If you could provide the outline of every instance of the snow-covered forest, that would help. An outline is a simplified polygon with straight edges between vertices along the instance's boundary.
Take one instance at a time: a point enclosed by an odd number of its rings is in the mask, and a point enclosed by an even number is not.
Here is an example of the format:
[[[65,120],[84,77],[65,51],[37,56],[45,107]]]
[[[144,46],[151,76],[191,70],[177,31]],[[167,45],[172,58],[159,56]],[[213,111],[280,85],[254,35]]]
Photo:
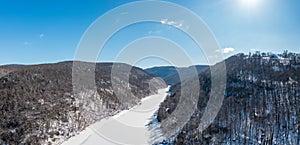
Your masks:
[[[210,76],[209,70],[199,74],[199,81],[202,82],[199,89],[203,91],[199,97],[197,108],[194,113],[184,127],[174,134],[172,138],[166,139],[160,143],[181,144],[272,144],[284,144],[295,145],[300,143],[300,86],[300,54],[290,53],[286,51],[282,54],[264,53],[257,52],[253,54],[238,54],[225,60],[227,72],[227,78],[226,89],[222,106],[217,116],[209,127],[202,132],[198,132],[198,127],[205,108],[207,104],[208,98],[210,91]],[[173,88],[173,94],[165,100],[159,111],[158,120],[164,120],[169,116],[176,107],[176,103],[165,103],[168,102],[175,102],[179,100],[180,94],[180,84],[176,84]]]

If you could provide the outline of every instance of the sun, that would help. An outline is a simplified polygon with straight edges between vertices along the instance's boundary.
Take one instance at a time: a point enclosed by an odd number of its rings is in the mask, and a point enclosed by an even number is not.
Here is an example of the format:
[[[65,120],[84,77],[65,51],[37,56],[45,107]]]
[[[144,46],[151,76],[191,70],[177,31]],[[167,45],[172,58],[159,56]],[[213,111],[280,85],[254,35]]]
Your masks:
[[[241,0],[242,4],[245,6],[249,7],[253,7],[257,6],[260,0]]]

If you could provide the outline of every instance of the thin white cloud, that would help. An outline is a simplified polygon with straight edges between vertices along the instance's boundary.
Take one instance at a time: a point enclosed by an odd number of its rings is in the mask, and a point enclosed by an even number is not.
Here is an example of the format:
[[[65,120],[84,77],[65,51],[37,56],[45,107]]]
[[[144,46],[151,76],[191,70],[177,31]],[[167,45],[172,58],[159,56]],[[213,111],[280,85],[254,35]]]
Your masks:
[[[27,42],[27,41],[23,43],[23,45],[28,46],[29,46],[33,43],[29,42]]]
[[[224,53],[225,54],[230,53],[235,51],[235,49],[231,47],[226,47],[228,48],[219,49],[221,50],[215,50],[218,52]]]
[[[236,50],[234,48],[230,47],[229,48],[225,48],[223,49],[223,53],[227,53],[234,52]]]
[[[43,39],[45,35],[42,33],[39,35],[40,40],[41,39]]]
[[[182,23],[170,20],[166,19],[162,19],[160,22],[162,23],[160,24],[173,26],[179,28],[180,28],[184,25]]]

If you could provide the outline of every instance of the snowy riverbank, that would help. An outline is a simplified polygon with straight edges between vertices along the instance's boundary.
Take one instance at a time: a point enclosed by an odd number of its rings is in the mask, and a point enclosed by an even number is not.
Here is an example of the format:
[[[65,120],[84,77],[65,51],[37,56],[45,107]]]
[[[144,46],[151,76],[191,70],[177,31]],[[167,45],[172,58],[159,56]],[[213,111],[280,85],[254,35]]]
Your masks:
[[[142,99],[141,104],[134,107],[129,110],[125,110],[113,116],[95,123],[91,125],[79,134],[75,136],[70,138],[70,139],[63,143],[63,145],[75,145],[79,144],[90,145],[104,145],[127,144],[138,144],[136,145],[148,144],[151,140],[151,132],[148,128],[147,125],[153,118],[154,113],[158,110],[160,103],[164,100],[166,96],[166,92],[169,88],[165,89],[158,90],[158,94],[152,95]]]

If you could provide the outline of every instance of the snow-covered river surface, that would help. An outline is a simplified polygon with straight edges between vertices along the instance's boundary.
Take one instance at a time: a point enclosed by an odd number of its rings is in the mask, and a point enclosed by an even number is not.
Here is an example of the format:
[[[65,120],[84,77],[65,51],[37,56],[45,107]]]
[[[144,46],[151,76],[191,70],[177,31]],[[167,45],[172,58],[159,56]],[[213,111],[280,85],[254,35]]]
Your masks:
[[[149,144],[151,141],[151,132],[148,128],[147,124],[152,120],[155,113],[159,108],[160,103],[165,99],[168,89],[162,89],[158,90],[158,94],[152,95],[142,99],[142,103],[128,110],[121,111],[121,112],[111,117],[102,120],[93,124],[88,127],[83,131],[77,135],[69,139],[62,144],[65,145],[80,145],[78,144],[87,145],[114,145],[133,144],[138,145]]]

